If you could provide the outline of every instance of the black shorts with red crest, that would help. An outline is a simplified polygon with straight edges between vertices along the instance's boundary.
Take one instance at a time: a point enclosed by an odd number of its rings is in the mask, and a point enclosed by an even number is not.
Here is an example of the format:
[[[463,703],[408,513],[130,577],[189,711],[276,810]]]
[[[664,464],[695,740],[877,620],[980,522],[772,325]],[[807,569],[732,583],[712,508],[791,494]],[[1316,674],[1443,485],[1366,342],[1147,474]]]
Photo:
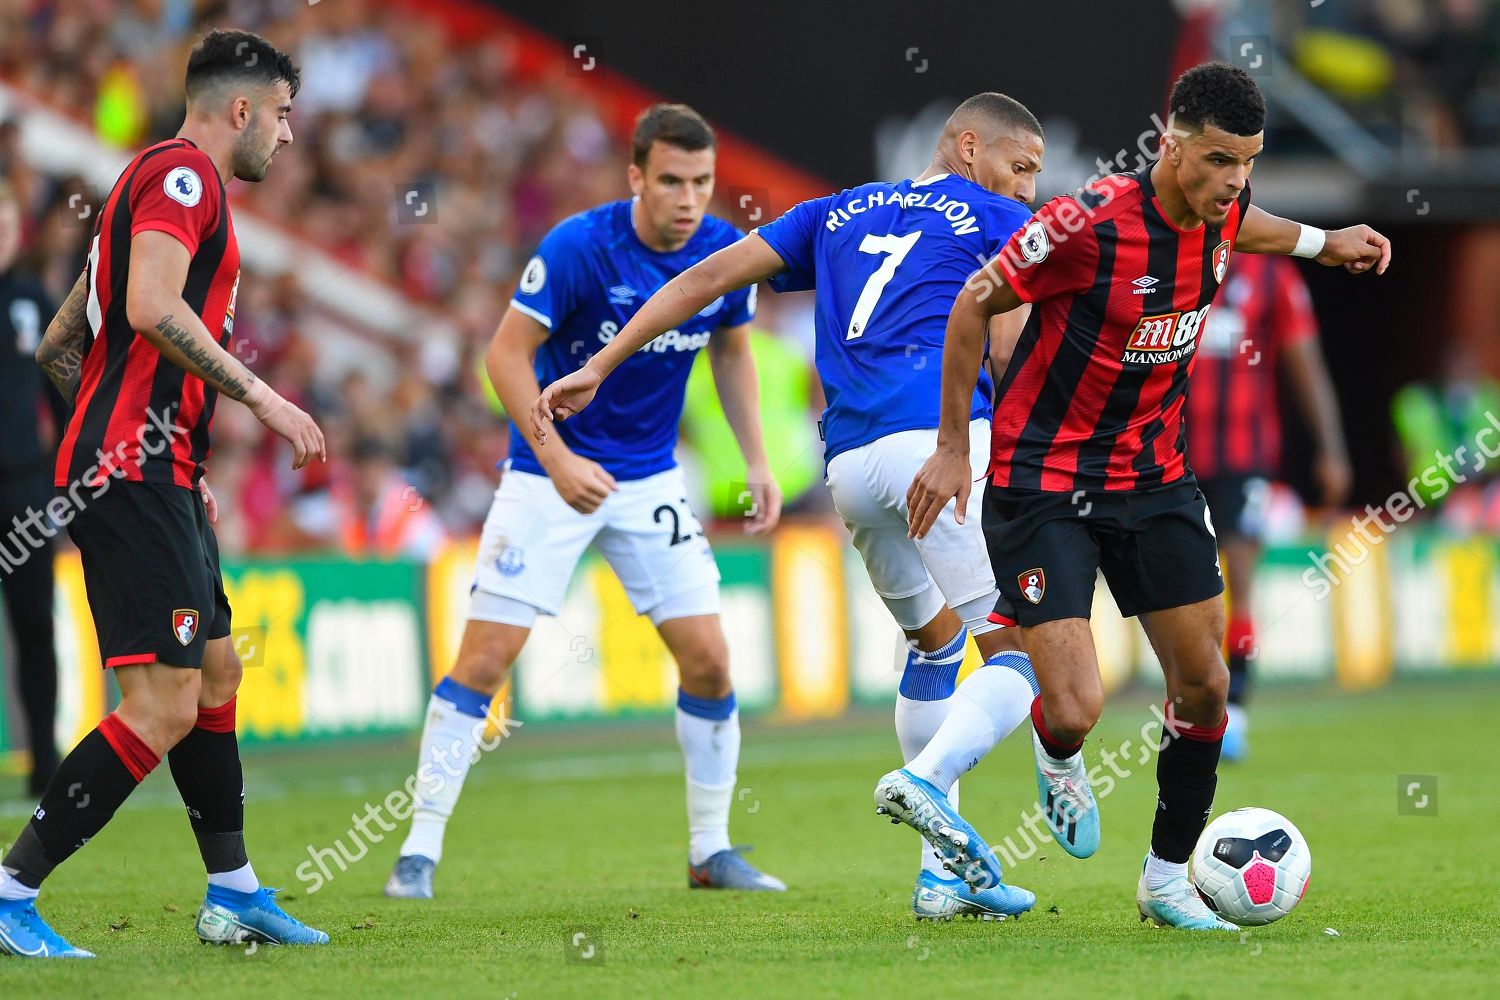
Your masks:
[[[87,595],[105,668],[153,662],[188,668],[201,668],[206,641],[231,634],[231,610],[223,587],[217,542],[198,491],[168,484],[111,480],[96,498],[90,488],[77,491],[82,504],[68,525],[69,535],[80,550]]]
[[[1122,615],[1126,617],[1193,604],[1222,594],[1224,586],[1218,562],[1217,546],[1205,499],[1191,475],[1165,487],[1127,492],[1098,490],[1052,493],[987,485],[983,505],[983,527],[1000,596],[993,622],[1029,627],[1064,618],[1090,618],[1097,575],[1101,569]]]

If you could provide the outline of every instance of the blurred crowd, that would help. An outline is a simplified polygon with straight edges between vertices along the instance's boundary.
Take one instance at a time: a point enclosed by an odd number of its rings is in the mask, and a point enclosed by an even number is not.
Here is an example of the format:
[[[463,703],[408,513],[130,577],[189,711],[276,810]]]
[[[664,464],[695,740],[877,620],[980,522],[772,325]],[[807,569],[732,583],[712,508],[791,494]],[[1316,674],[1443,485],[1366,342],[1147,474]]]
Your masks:
[[[608,130],[587,91],[563,81],[524,80],[516,73],[517,40],[495,35],[454,43],[437,18],[405,6],[354,0],[209,0],[0,0],[0,78],[87,124],[107,144],[129,152],[174,134],[182,121],[182,71],[189,49],[208,26],[233,25],[264,33],[304,68],[291,119],[295,142],[262,183],[230,185],[235,210],[257,214],[400,292],[430,313],[432,326],[393,340],[362,332],[385,365],[332,364],[317,331],[325,320],[291,273],[249,275],[238,303],[233,350],[281,391],[318,416],[336,457],[326,466],[291,474],[281,447],[237,406],[219,408],[209,482],[226,500],[220,531],[226,550],[268,552],[350,545],[350,511],[363,508],[365,544],[419,553],[442,533],[470,534],[483,519],[506,447],[504,425],[482,373],[482,353],[511,293],[519,267],[548,228],[562,217],[625,193],[626,143]],[[77,220],[78,206],[102,199],[75,177],[41,176],[21,160],[17,122],[0,122],[0,176],[9,176],[28,212],[24,263],[60,300],[83,265],[90,226]],[[402,208],[400,192],[419,189],[430,206],[419,216]],[[383,510],[395,526],[378,531]]]
[[[1414,138],[1434,150],[1500,145],[1500,3],[1495,0],[1338,0],[1316,4],[1301,0],[1283,0],[1276,6],[1274,28],[1280,45],[1305,77],[1333,96],[1367,126],[1391,142]]]
[[[229,552],[281,553],[328,548],[426,556],[446,537],[472,535],[484,517],[506,449],[505,424],[483,374],[482,356],[523,263],[556,220],[627,192],[625,142],[584,80],[519,72],[522,42],[501,32],[454,40],[437,16],[414,5],[349,0],[0,0],[0,79],[89,127],[100,140],[127,153],[174,134],[182,119],[181,75],[188,51],[208,26],[232,24],[261,32],[292,53],[305,72],[291,119],[296,142],[262,183],[230,186],[236,210],[271,222],[405,296],[428,318],[404,337],[350,329],[310,296],[291,271],[249,274],[241,287],[232,349],[281,391],[316,415],[331,441],[331,462],[293,474],[284,447],[236,405],[219,408],[209,480],[222,501],[221,539]],[[1177,0],[1182,9],[1216,18],[1253,9],[1301,71],[1377,130],[1421,134],[1435,148],[1500,142],[1500,0],[1347,0],[1254,5],[1225,0]],[[763,295],[756,356],[764,370],[767,443],[787,453],[779,471],[790,500],[827,511],[813,418],[822,402],[812,372],[808,302]],[[21,158],[19,122],[0,120],[0,169],[26,208],[23,262],[60,301],[82,267],[93,218],[79,209],[104,197],[77,177],[42,175]],[[704,371],[690,388],[682,456],[699,508],[727,520],[736,514],[733,447]],[[1442,407],[1410,394],[1396,408],[1396,425],[1408,455],[1428,449]],[[401,198],[413,189],[430,205],[418,217]]]

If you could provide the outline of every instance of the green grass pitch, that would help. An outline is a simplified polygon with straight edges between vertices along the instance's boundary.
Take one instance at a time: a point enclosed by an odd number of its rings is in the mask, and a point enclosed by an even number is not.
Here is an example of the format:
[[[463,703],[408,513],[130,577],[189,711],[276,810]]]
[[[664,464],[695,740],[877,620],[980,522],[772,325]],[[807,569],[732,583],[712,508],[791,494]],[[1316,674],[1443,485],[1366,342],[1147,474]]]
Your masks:
[[[1140,925],[1132,896],[1154,806],[1154,763],[1139,768],[1102,802],[1104,847],[1091,861],[1074,861],[1050,842],[1006,876],[1040,895],[1038,909],[1019,922],[918,924],[907,908],[916,866],[916,835],[873,816],[872,784],[897,758],[886,713],[796,727],[747,724],[732,835],[757,847],[753,860],[791,885],[787,894],[728,895],[685,888],[682,778],[669,723],[523,729],[477,766],[451,826],[434,902],[389,901],[380,894],[404,828],[312,895],[293,875],[309,849],[347,836],[352,815],[401,785],[413,765],[412,740],[358,747],[261,751],[247,759],[250,854],[264,882],[287,887],[289,910],[333,935],[331,946],[311,950],[202,947],[191,931],[203,881],[191,833],[163,766],[112,824],[52,878],[42,899],[43,912],[68,938],[100,955],[93,963],[0,961],[0,997],[466,996],[471,997],[984,995],[1041,987],[1051,995],[1195,997],[1211,994],[1431,996],[1477,994],[1499,981],[1500,791],[1495,787],[1500,679],[1475,677],[1405,683],[1365,695],[1304,688],[1267,689],[1255,704],[1252,760],[1221,771],[1216,813],[1245,804],[1287,813],[1310,840],[1314,863],[1309,895],[1289,919],[1239,935],[1188,935]],[[1013,736],[963,781],[964,811],[992,841],[1011,833],[1035,794],[1028,742]],[[1089,753],[1134,738],[1158,696],[1143,689],[1113,699]],[[1401,774],[1435,776],[1437,814],[1399,815]],[[0,840],[13,840],[30,808],[12,788],[0,814]]]

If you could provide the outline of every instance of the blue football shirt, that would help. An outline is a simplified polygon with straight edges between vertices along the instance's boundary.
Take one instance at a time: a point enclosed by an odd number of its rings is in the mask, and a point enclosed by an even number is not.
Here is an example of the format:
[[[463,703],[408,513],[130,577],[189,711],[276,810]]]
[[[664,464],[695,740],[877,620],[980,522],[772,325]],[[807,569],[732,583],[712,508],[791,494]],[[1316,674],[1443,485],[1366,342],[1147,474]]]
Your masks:
[[[535,372],[542,387],[579,368],[615,336],[649,297],[682,271],[743,236],[733,225],[709,215],[682,249],[661,253],[642,244],[632,224],[632,200],[608,203],[566,219],[550,231],[524,269],[511,305],[552,331],[536,352]],[[713,331],[746,324],[754,317],[754,287],[722,296],[677,329],[666,331],[622,363],[582,412],[555,424],[555,431],[573,451],[602,465],[617,480],[641,479],[672,468],[687,379],[697,352],[706,346]],[[511,422],[510,449],[512,468],[545,476],[530,444]]]
[[[828,403],[822,421],[826,460],[895,432],[939,426],[943,342],[951,306],[966,280],[1002,249],[1011,235],[1029,220],[1032,211],[1017,200],[993,193],[957,175],[945,174],[921,180],[872,183],[797,205],[776,220],[754,231],[779,254],[787,268],[769,282],[775,291],[815,290],[816,363]],[[970,419],[990,416],[992,387],[988,373],[981,372]]]

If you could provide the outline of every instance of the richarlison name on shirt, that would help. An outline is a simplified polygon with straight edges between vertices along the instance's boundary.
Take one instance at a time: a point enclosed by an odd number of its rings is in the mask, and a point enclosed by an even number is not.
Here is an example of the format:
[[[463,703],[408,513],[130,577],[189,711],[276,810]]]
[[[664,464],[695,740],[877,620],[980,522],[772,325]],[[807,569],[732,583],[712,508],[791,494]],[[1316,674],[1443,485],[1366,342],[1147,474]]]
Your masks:
[[[636,353],[664,353],[668,351],[680,352],[701,350],[707,346],[712,332],[706,331],[694,334],[684,334],[673,328],[658,336],[639,349]],[[606,344],[612,341],[619,331],[619,325],[612,321],[603,321],[600,326],[598,337],[599,341]]]
[[[957,235],[965,235],[980,230],[977,221],[966,202],[951,199],[947,195],[930,191],[914,191],[904,194],[874,190],[837,205],[828,212],[825,227],[830,232],[835,232],[844,225],[852,221],[852,217],[874,207],[899,203],[904,209],[923,208],[943,214]]]

